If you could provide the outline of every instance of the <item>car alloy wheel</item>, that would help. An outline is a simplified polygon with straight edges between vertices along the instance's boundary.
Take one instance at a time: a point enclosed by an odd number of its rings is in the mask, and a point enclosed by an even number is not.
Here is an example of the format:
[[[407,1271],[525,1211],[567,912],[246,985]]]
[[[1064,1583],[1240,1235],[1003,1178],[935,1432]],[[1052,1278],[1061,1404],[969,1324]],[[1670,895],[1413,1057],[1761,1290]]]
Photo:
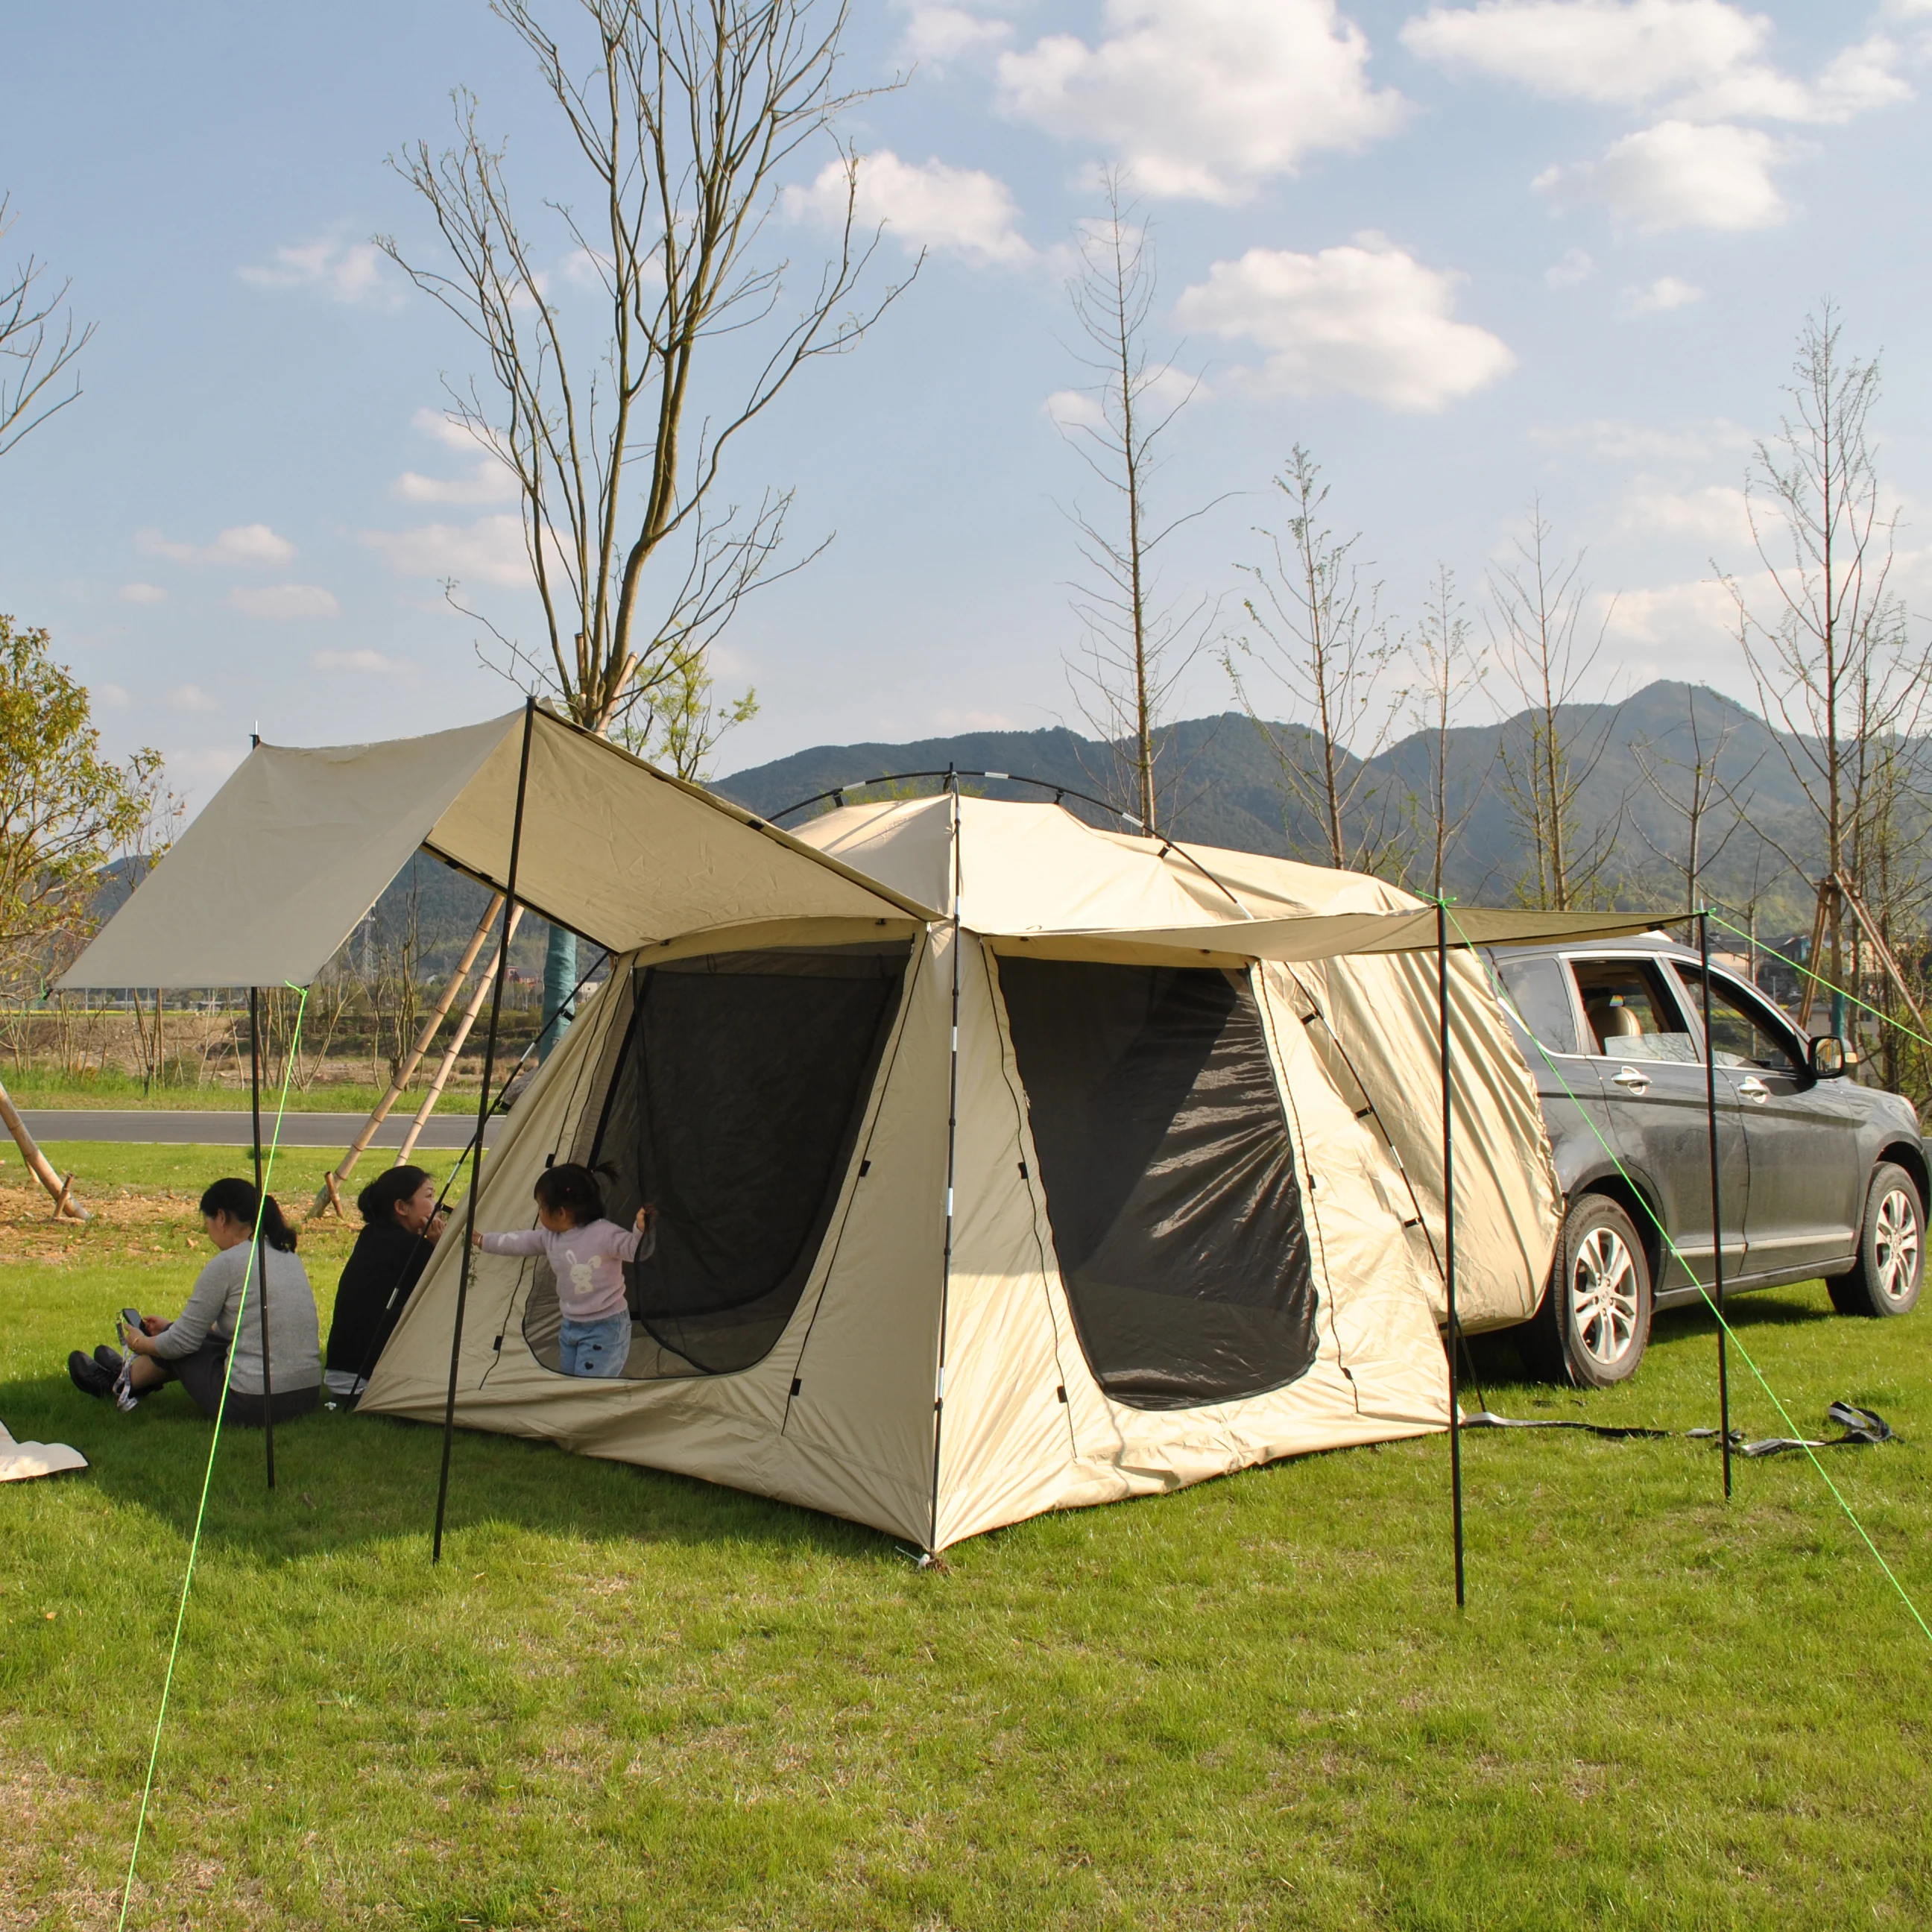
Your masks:
[[[1573,1334],[1594,1362],[1606,1370],[1614,1367],[1630,1349],[1636,1332],[1640,1304],[1636,1268],[1629,1249],[1614,1228],[1599,1225],[1588,1232],[1576,1250],[1570,1281]]]
[[[1918,1278],[1920,1238],[1918,1214],[1902,1187],[1894,1186],[1886,1191],[1877,1205],[1872,1235],[1878,1290],[1893,1304],[1902,1304],[1910,1298]]]

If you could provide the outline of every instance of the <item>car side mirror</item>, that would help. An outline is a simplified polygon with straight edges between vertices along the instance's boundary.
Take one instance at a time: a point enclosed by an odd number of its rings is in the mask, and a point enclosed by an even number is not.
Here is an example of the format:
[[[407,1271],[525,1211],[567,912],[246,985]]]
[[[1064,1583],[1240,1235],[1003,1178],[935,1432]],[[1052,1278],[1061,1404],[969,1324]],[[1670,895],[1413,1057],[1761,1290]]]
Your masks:
[[[1810,1072],[1817,1079],[1830,1079],[1844,1077],[1846,1070],[1846,1051],[1844,1041],[1840,1036],[1828,1035],[1813,1038],[1809,1043],[1808,1060]]]

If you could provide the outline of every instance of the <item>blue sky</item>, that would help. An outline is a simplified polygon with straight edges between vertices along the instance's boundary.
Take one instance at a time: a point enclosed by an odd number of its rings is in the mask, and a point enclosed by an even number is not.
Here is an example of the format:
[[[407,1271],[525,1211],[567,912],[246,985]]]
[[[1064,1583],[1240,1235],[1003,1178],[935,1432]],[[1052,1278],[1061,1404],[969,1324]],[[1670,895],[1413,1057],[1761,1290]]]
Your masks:
[[[820,742],[1079,721],[1066,683],[1075,502],[1100,507],[1054,425],[1052,398],[1079,380],[1064,291],[1069,242],[1104,164],[1128,168],[1154,230],[1161,281],[1153,346],[1203,379],[1156,487],[1173,510],[1222,498],[1179,540],[1166,568],[1174,598],[1233,598],[1288,447],[1312,446],[1400,628],[1438,560],[1456,569],[1480,621],[1482,583],[1539,494],[1564,549],[1587,548],[1606,692],[1679,675],[1749,694],[1711,566],[1749,566],[1739,491],[1752,436],[1775,428],[1796,332],[1822,295],[1840,304],[1851,349],[1885,352],[1882,470],[1902,518],[1900,580],[1921,610],[1932,602],[1932,291],[1923,236],[1932,0],[1748,8],[1723,0],[1503,0],[1438,7],[1306,0],[922,0],[856,9],[847,46],[852,84],[912,76],[848,122],[888,274],[923,245],[926,268],[856,354],[809,373],[736,454],[731,494],[795,486],[797,544],[837,533],[818,561],[747,608],[720,652],[721,684],[757,686],[763,710],[719,752],[721,772]],[[308,7],[184,4],[36,9],[12,23],[0,177],[16,222],[0,251],[46,260],[98,331],[80,366],[85,394],[0,464],[0,609],[41,625],[96,692],[110,742],[159,745],[180,788],[202,799],[244,748],[250,726],[290,743],[398,735],[508,710],[516,694],[476,661],[476,628],[442,600],[449,575],[507,632],[531,635],[509,500],[440,416],[440,380],[472,373],[465,340],[368,247],[376,232],[426,246],[423,218],[383,158],[408,140],[444,137],[452,86],[472,88],[529,202],[574,192],[568,159],[510,35],[472,0]],[[802,158],[769,238],[803,273],[817,260],[819,154]],[[1226,680],[1204,656],[1178,695],[1182,715],[1225,708]],[[590,310],[557,236],[554,298]]]

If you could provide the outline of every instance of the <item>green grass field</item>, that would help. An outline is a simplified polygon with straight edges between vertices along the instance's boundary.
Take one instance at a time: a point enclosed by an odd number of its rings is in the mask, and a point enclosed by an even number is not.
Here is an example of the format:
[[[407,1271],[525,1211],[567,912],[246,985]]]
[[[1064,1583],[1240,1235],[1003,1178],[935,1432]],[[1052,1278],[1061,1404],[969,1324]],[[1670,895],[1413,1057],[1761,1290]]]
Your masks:
[[[7,1073],[6,1090],[20,1108],[216,1112],[246,1112],[250,1096],[245,1084],[156,1084],[144,1090],[141,1081],[111,1070],[81,1082],[37,1070]],[[286,1104],[291,1111],[354,1113],[366,1115],[384,1095],[387,1088],[366,1082],[333,1082],[290,1088]],[[470,1112],[476,1111],[478,1074],[466,1064],[464,1071],[447,1085],[440,1108],[446,1112],[459,1096],[467,1094]],[[422,1088],[407,1090],[392,1108],[392,1114],[408,1119],[422,1103]],[[264,1107],[271,1112],[280,1096],[279,1088],[264,1087]]]
[[[1442,1439],[1288,1462],[1156,1500],[1034,1521],[957,1547],[937,1573],[872,1532],[698,1484],[496,1438],[458,1436],[446,1560],[428,1562],[439,1440],[431,1430],[327,1412],[280,1432],[280,1489],[264,1492],[259,1436],[224,1442],[130,1923],[138,1927],[997,1928],[1807,1928],[1931,1923],[1932,1649],[1802,1459],[1742,1463],[1727,1508],[1709,1444],[1481,1435],[1466,1438],[1470,1604],[1450,1603],[1447,1445]],[[124,1419],[69,1388],[65,1352],[105,1338],[118,1306],[173,1306],[198,1266],[188,1192],[227,1156],[92,1148],[102,1223],[71,1235],[14,1221],[0,1292],[0,1414],[16,1436],[72,1441],[93,1469],[0,1491],[0,1925],[112,1925],[209,1435],[176,1389]],[[1740,1303],[1738,1334],[1807,1427],[1840,1395],[1878,1408],[1905,1440],[1828,1458],[1829,1470],[1920,1603],[1932,1614],[1932,1315],[1882,1325],[1834,1318],[1816,1286]],[[1635,1386],[1588,1399],[1517,1382],[1492,1350],[1489,1400],[1504,1410],[1684,1427],[1715,1420],[1711,1324],[1665,1316]],[[304,1244],[325,1302],[346,1238],[334,1229]],[[1739,1369],[1737,1419],[1754,1435],[1779,1425]]]

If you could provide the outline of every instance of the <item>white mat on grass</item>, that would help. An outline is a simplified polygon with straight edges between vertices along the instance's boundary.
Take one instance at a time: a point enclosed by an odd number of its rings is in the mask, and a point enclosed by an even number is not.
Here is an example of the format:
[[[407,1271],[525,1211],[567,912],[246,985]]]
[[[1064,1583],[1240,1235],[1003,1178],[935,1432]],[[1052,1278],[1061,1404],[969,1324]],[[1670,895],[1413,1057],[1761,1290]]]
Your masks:
[[[3,1424],[0,1422],[0,1481],[21,1480],[88,1467],[86,1458],[68,1444],[16,1442]]]

